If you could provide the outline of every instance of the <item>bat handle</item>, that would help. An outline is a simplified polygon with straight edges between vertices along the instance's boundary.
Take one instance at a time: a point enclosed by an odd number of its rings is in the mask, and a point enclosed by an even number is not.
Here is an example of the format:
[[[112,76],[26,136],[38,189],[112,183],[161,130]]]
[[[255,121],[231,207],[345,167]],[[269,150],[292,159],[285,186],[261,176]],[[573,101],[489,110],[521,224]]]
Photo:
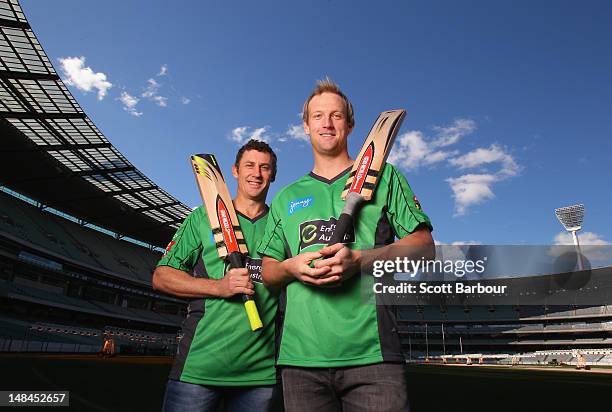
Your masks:
[[[346,213],[342,213],[340,216],[333,233],[328,244],[329,245],[333,245],[339,243],[343,243],[344,238],[349,229],[352,222],[352,216]]]
[[[349,192],[346,198],[344,206],[328,245],[333,245],[337,243],[344,243],[344,238],[353,223],[353,217],[364,200],[362,196],[355,192]]]
[[[248,295],[242,295],[242,297],[247,315],[252,331],[254,331],[262,328],[263,326],[256,304],[252,297]],[[234,252],[229,254],[229,263],[231,268],[240,268],[244,267],[244,258],[242,254],[238,252]]]

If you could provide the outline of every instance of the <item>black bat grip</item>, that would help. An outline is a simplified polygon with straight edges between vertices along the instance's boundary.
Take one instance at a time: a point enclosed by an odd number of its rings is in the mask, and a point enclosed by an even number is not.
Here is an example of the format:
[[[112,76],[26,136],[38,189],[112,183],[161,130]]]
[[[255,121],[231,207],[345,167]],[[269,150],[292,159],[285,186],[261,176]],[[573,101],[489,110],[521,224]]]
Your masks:
[[[230,266],[230,268],[240,268],[244,267],[244,261],[243,256],[241,253],[237,252],[233,252],[229,254],[228,258]]]
[[[364,200],[364,199],[359,193],[353,192],[349,192],[346,198],[344,206],[334,231],[327,245],[331,245],[339,243],[343,243],[346,234],[353,223],[353,219]]]
[[[242,299],[244,303],[247,314],[251,328],[254,331],[262,328],[263,327],[254,299],[249,295],[243,294]],[[245,263],[244,261],[244,257],[241,253],[237,252],[229,253],[228,259],[230,268],[243,268]]]
[[[352,224],[352,216],[346,213],[342,213],[337,223],[334,231],[327,245],[333,245],[339,243],[343,243],[345,235],[346,235],[349,229]]]
[[[233,252],[228,255],[229,267],[232,268],[243,268],[244,266],[244,255],[238,252]],[[249,301],[247,300],[252,300],[252,297],[248,295],[242,295],[242,298],[244,302]]]

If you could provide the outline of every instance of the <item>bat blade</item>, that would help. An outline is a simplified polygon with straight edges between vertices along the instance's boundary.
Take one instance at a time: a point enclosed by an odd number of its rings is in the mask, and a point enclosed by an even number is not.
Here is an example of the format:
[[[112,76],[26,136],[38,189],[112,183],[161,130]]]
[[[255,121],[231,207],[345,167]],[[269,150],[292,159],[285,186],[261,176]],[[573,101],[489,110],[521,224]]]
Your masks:
[[[384,165],[399,129],[406,113],[404,109],[386,111],[381,113],[371,129],[353,166],[341,198],[345,200],[349,192],[353,192],[359,194],[363,199],[363,201],[368,201],[372,198],[381,170]]]
[[[217,249],[220,258],[224,259],[233,252],[248,254],[248,249],[239,225],[239,221],[234,208],[230,194],[220,168],[213,154],[196,154],[191,156],[191,162],[201,197],[205,206]]]
[[[243,257],[249,253],[230,194],[220,168],[213,154],[196,154],[191,156],[191,162],[200,194],[207,212],[208,219],[212,230],[217,252],[220,258],[229,262],[231,268],[244,267]],[[257,330],[263,327],[255,302],[249,295],[242,295],[247,316],[252,330]]]
[[[371,200],[377,185],[381,172],[406,113],[403,109],[382,112],[376,120],[367,137],[354,164],[341,196],[345,204],[332,235],[328,244],[331,245],[344,242],[347,233],[362,203]]]

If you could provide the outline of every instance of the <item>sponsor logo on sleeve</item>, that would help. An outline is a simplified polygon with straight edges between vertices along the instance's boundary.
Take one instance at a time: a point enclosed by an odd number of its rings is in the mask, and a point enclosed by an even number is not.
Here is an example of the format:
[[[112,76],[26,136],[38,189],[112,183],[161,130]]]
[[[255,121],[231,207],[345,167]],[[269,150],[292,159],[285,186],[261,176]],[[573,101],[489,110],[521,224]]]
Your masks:
[[[301,223],[299,227],[300,239],[299,249],[300,253],[304,249],[312,245],[319,244],[325,245],[329,242],[337,224],[337,220],[334,216],[327,220],[314,220]],[[355,241],[354,227],[351,225],[342,243],[354,243]]]
[[[170,252],[172,248],[176,243],[175,241],[170,241],[166,248],[163,256],[167,256],[169,252]]]
[[[419,201],[416,196],[415,194],[413,197],[413,201],[417,209],[422,210],[421,205]]]
[[[246,267],[248,271],[250,277],[253,282],[263,283],[262,278],[261,272],[262,268],[262,259],[255,259],[247,256],[246,261]]]
[[[313,197],[305,197],[307,198],[302,198],[289,201],[288,204],[288,214],[291,215],[301,209],[303,209],[312,206],[313,202]]]

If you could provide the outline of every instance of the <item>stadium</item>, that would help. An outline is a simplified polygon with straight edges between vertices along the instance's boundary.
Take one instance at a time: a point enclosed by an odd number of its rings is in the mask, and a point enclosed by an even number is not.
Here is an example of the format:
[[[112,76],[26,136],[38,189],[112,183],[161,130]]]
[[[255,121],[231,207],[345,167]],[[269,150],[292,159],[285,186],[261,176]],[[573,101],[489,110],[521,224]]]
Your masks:
[[[187,310],[185,301],[156,292],[151,287],[151,274],[164,248],[191,209],[162,189],[130,163],[95,126],[59,77],[16,0],[0,0],[0,124],[2,161],[0,167],[0,358],[6,371],[19,371],[4,375],[0,389],[73,389],[75,404],[86,410],[121,410],[117,403],[103,401],[94,388],[84,389],[75,381],[64,382],[57,376],[62,369],[73,371],[85,367],[101,378],[92,387],[102,387],[110,375],[118,382],[115,389],[103,389],[117,399],[129,398],[120,388],[128,382],[142,381],[141,397],[154,390],[158,392],[143,411],[159,404],[169,365],[181,337],[180,329]],[[612,366],[612,305],[582,306],[398,306],[399,329],[408,362],[416,380],[416,410],[446,405],[424,386],[456,383],[465,377],[434,368],[483,364],[509,367],[563,365],[594,368]],[[567,391],[596,387],[582,376],[575,380],[565,377],[561,387]],[[601,390],[609,386],[609,379],[595,377]],[[495,381],[486,371],[477,379]],[[601,273],[602,283],[610,273],[609,267]],[[117,355],[111,359],[95,360],[102,355]]]

